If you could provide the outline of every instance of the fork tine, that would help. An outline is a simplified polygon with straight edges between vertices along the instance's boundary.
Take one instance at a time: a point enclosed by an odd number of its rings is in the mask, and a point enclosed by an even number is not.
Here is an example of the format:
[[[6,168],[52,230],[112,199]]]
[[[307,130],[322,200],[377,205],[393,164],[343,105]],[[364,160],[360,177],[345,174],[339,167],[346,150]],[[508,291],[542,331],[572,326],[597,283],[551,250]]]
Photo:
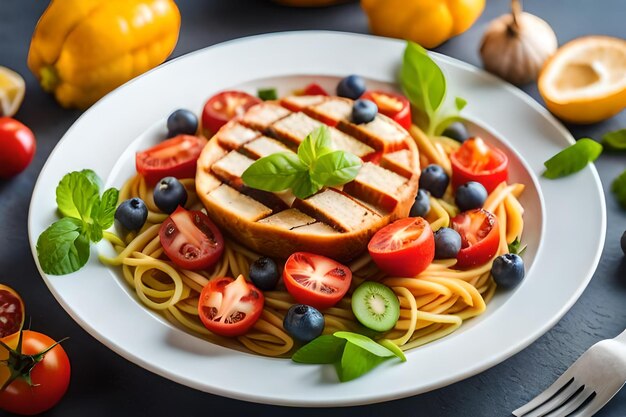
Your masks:
[[[567,416],[571,413],[578,409],[595,391],[591,388],[586,387],[570,401],[568,402],[562,407],[557,410],[555,416]]]
[[[562,388],[567,384],[573,379],[568,369],[549,387],[529,402],[521,407],[513,411],[512,414],[518,417],[526,417],[527,413],[528,413],[538,407],[544,403],[558,392]]]
[[[551,412],[565,403],[573,397],[581,387],[575,380],[568,385],[561,391],[552,398],[545,402],[535,409],[524,415],[524,417],[540,417],[545,415]]]

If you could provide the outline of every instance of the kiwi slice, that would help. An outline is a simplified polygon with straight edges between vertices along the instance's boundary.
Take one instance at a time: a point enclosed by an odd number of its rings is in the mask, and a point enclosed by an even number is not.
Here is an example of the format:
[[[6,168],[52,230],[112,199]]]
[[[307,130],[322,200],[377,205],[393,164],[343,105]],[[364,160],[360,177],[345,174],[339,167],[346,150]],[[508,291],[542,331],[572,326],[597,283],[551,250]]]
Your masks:
[[[366,281],[356,288],[353,294],[351,303],[353,312],[360,323],[366,327],[375,331],[384,332],[393,328],[398,320],[400,311],[400,304],[397,296],[389,287],[377,282]]]

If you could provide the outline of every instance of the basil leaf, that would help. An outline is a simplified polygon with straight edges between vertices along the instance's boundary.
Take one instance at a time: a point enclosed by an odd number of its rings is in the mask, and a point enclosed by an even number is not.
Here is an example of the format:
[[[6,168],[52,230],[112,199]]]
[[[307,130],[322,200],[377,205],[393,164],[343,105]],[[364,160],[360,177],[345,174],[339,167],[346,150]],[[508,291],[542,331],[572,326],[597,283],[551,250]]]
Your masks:
[[[456,97],[455,100],[455,105],[458,111],[461,111],[467,105],[467,101],[464,99],[460,97]]]
[[[80,172],[85,175],[88,179],[100,189],[102,186],[102,182],[98,175],[92,170],[90,169],[84,169],[80,171]]]
[[[92,175],[93,171],[76,171],[65,175],[60,182],[56,189],[56,201],[60,212],[65,216],[80,219],[86,219],[90,217],[92,208],[95,202],[99,197],[99,185],[93,181],[95,174]]]
[[[357,346],[377,356],[382,357],[388,357],[395,356],[395,354],[387,348],[382,346],[375,341],[363,335],[356,333],[344,331],[338,331],[333,334],[333,336],[347,340],[348,342]]]
[[[304,171],[297,175],[291,188],[293,193],[297,198],[304,199],[314,194],[322,188],[322,185],[314,181],[311,177],[308,171]]]
[[[259,88],[257,91],[257,95],[260,99],[264,101],[273,100],[277,100],[278,98],[278,94],[276,88]]]
[[[94,219],[97,225],[99,225],[102,230],[106,230],[112,226],[114,222],[114,217],[119,196],[119,191],[113,187],[104,192],[100,200],[97,205],[97,208],[94,212]],[[96,242],[100,240],[93,240]],[[94,204],[94,209],[96,208]]]
[[[62,275],[74,272],[84,266],[89,257],[90,247],[90,243],[88,239],[82,231],[82,222],[76,218],[66,217],[54,223],[39,236],[36,247],[38,258],[42,269],[45,273],[53,275]]]
[[[413,42],[408,42],[404,54],[400,78],[402,88],[409,101],[415,106],[426,113],[432,120],[432,115],[441,105],[445,97],[446,89],[446,81],[443,73],[436,63],[429,57],[427,52],[424,48]]]
[[[297,153],[300,160],[306,166],[311,167],[319,157],[332,151],[332,145],[330,137],[330,132],[326,126],[321,126],[310,133],[305,138],[298,148]]]
[[[394,343],[391,340],[387,339],[383,339],[379,341],[379,342],[381,346],[385,347],[394,353],[396,357],[398,357],[401,361],[406,363],[407,359],[403,351]]]
[[[617,150],[621,151],[626,150],[626,129],[622,129],[607,133],[603,136],[602,145],[609,149],[613,150]]]
[[[622,208],[626,209],[626,170],[613,180],[611,187],[611,190],[614,194],[620,204]]]
[[[359,377],[368,372],[389,358],[387,357],[381,357],[355,344],[348,342],[344,348],[340,363],[341,367],[338,371],[338,376],[341,382],[346,382]]]
[[[543,176],[550,179],[554,179],[567,176],[581,170],[590,162],[596,160],[602,151],[602,145],[591,139],[585,138],[579,140],[574,144],[561,151],[544,163],[546,170],[543,174]]]
[[[521,255],[526,249],[527,246],[525,244],[522,248],[521,242],[519,237],[516,237],[514,241],[509,244],[508,245],[508,249],[509,253]]]
[[[360,158],[350,153],[342,151],[334,151],[323,155],[317,160],[311,173],[311,177],[315,182],[329,186],[335,186],[344,184],[353,180],[357,175],[363,163]]]
[[[292,187],[298,177],[303,171],[307,171],[307,167],[302,163],[296,154],[289,152],[280,152],[261,158],[248,167],[242,175],[242,179],[245,184],[250,187],[271,192],[284,190]]]
[[[335,337],[331,335],[322,335],[301,347],[293,354],[292,359],[294,362],[311,364],[327,364],[334,363],[340,360],[346,341],[346,340]]]

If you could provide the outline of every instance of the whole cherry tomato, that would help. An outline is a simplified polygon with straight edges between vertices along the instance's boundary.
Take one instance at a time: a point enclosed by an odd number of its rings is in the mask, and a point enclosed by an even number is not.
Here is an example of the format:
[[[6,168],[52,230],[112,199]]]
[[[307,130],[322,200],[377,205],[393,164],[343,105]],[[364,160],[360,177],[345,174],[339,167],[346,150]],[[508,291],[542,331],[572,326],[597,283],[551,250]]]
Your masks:
[[[26,126],[20,122],[10,117],[0,117],[0,178],[7,179],[16,175],[25,170],[32,160],[34,156],[36,148],[36,144],[33,132]]]

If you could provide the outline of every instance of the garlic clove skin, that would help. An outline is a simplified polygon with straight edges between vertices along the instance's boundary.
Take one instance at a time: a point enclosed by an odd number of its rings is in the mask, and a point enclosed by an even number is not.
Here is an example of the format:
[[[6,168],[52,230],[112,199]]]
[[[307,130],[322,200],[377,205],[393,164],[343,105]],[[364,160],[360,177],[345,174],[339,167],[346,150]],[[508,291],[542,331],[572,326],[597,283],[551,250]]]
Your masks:
[[[522,11],[517,17],[515,22],[512,14],[503,15],[491,22],[486,31],[481,44],[480,53],[485,69],[514,84],[521,85],[536,80],[543,65],[547,59],[555,53],[558,45],[556,35],[548,23],[536,16]]]

